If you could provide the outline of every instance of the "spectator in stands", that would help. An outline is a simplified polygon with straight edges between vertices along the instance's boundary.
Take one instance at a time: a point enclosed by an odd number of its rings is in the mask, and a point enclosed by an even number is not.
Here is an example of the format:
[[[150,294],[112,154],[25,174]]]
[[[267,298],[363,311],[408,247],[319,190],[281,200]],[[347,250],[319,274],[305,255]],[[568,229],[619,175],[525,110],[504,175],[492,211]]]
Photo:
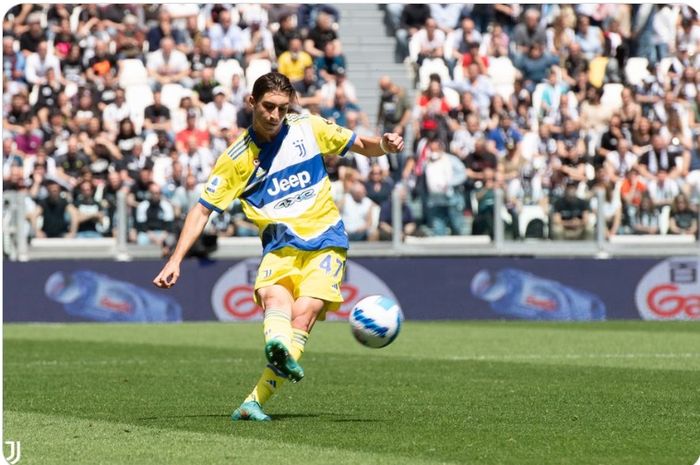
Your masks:
[[[596,185],[593,189],[593,195],[590,201],[593,212],[602,207],[602,213],[605,224],[605,236],[608,240],[613,236],[617,235],[621,231],[622,221],[622,205],[619,196],[616,195],[615,185],[611,182],[604,182]],[[604,193],[602,206],[598,207],[598,196],[594,194],[601,189]]]
[[[313,65],[313,60],[311,56],[302,49],[302,40],[300,36],[292,36],[288,42],[288,50],[281,52],[278,56],[278,72],[286,76],[294,83],[303,79],[305,69]]]
[[[604,164],[606,168],[609,178],[614,182],[625,178],[626,174],[637,162],[637,155],[632,152],[630,148],[630,144],[627,139],[622,138],[618,140],[616,149],[608,152],[605,156],[605,160]]]
[[[173,242],[174,220],[175,220],[174,211],[171,203],[161,197],[161,189],[157,184],[151,183],[148,190],[149,196],[144,200],[138,204],[135,217],[135,223],[137,234],[137,241],[138,245],[146,245],[153,244],[160,247],[164,255],[169,252]]]
[[[116,56],[109,51],[109,45],[107,41],[98,40],[95,44],[95,50],[94,54],[88,61],[88,65],[86,71],[87,82],[92,83],[99,89],[105,88],[109,78],[117,75],[118,68]]]
[[[496,179],[496,172],[489,167],[484,169],[481,180],[474,194],[474,199],[477,208],[473,213],[474,217],[472,227],[472,235],[487,235],[493,238],[494,232],[495,189],[500,187],[500,183]]]
[[[231,78],[230,89],[228,101],[237,109],[243,108],[246,104],[246,100],[248,93],[247,89],[242,80],[242,76],[238,73],[234,73]]]
[[[186,172],[193,173],[199,182],[206,182],[213,166],[214,161],[214,157],[208,147],[199,144],[196,136],[193,134],[186,139],[186,143],[184,150],[180,151],[179,160]]]
[[[597,56],[602,56],[604,40],[603,34],[599,27],[590,24],[590,17],[584,15],[578,16],[577,23],[577,29],[575,39],[581,48],[582,52],[587,59],[590,60]]]
[[[470,153],[474,153],[476,141],[485,138],[485,133],[479,128],[479,118],[477,112],[472,112],[466,116],[466,120],[460,124],[458,128],[454,131],[452,140],[450,143],[450,152],[454,154],[464,161]],[[462,97],[472,94],[466,93]]]
[[[411,117],[409,104],[404,90],[400,87],[391,81],[390,77],[385,75],[379,79],[380,95],[379,108],[377,116],[377,127],[381,133],[390,132],[395,132],[403,136],[405,128]]]
[[[336,33],[333,29],[333,22],[332,17],[327,13],[322,11],[317,14],[315,27],[310,30],[304,45],[305,51],[314,58],[319,58],[323,56],[327,53],[327,44],[331,42],[334,46],[330,49],[334,55],[340,55],[342,52],[341,44]]]
[[[588,85],[588,72],[589,60],[585,57],[581,48],[580,44],[576,42],[569,43],[568,53],[563,60],[562,70],[564,78],[570,86],[575,87],[579,80],[583,80]],[[585,88],[583,94],[585,97]]]
[[[208,104],[214,100],[214,89],[222,85],[214,78],[214,69],[209,67],[202,69],[197,80],[193,87],[193,91],[196,92],[199,101],[203,104]]]
[[[42,143],[41,133],[37,128],[37,121],[33,117],[32,119],[28,119],[23,123],[21,132],[17,133],[14,138],[17,152],[21,154],[24,157],[36,154]]]
[[[370,167],[367,181],[365,181],[365,186],[368,198],[376,204],[381,205],[388,199],[390,198],[393,187],[393,182],[390,177],[385,177],[385,174],[381,167],[377,162]]]
[[[28,29],[19,36],[19,48],[25,56],[38,51],[39,44],[47,39],[45,31],[41,24],[42,12],[36,11],[29,14],[26,18],[26,22]]]
[[[118,199],[119,193],[121,192],[126,196],[129,190],[128,187],[121,177],[117,170],[110,170],[107,174],[107,180],[102,192],[102,199],[100,203],[103,213],[108,220],[111,230],[111,235],[116,238],[119,218],[117,215]]]
[[[195,205],[201,195],[202,184],[198,182],[197,177],[191,173],[185,176],[184,183],[176,187],[172,195],[171,201],[177,218],[184,218],[192,207]],[[181,170],[182,165],[178,163],[173,165],[173,169],[177,165]],[[176,182],[176,176],[173,176],[173,182]]]
[[[575,33],[573,29],[566,24],[566,17],[562,14],[558,14],[555,18],[551,26],[546,29],[546,50],[553,55],[558,55],[561,50],[570,50],[570,46],[575,42]]]
[[[667,205],[671,205],[673,201],[680,192],[680,188],[675,180],[669,178],[668,173],[665,169],[659,169],[655,178],[650,180],[647,185],[647,191],[653,202],[656,207],[660,208]]]
[[[215,69],[219,61],[219,58],[216,52],[211,48],[211,39],[206,36],[202,36],[197,39],[191,52],[186,55],[191,67],[191,77],[194,79],[199,79],[204,69],[208,68]]]
[[[614,108],[610,105],[602,101],[603,92],[602,88],[589,87],[587,91],[586,100],[580,104],[580,121],[581,129],[587,137],[597,141],[608,128],[610,120],[614,112]]]
[[[479,45],[482,41],[482,35],[476,28],[473,20],[467,17],[461,20],[460,28],[454,30],[445,38],[452,55],[448,57],[448,63],[453,69],[455,65],[462,63],[464,55],[468,53],[472,44]]]
[[[197,142],[200,147],[208,146],[210,141],[210,135],[208,131],[199,129],[197,126],[197,121],[198,115],[196,111],[192,109],[187,111],[186,127],[176,134],[175,143],[179,152],[185,151],[185,145],[190,137],[190,136],[194,135]]]
[[[673,200],[670,216],[669,227],[669,234],[687,234],[697,236],[698,232],[698,212],[691,207],[687,197],[683,194],[678,194]]]
[[[53,69],[56,78],[60,80],[61,76],[60,60],[54,55],[49,53],[48,48],[48,44],[44,39],[38,43],[36,52],[29,55],[26,60],[25,69],[25,78],[30,86],[47,84],[47,73],[48,69]]]
[[[500,157],[501,156],[505,155],[507,147],[515,147],[519,152],[520,143],[522,139],[522,135],[514,123],[510,113],[503,111],[498,118],[498,125],[489,131],[487,135],[488,140],[493,141],[495,145],[495,148]]]
[[[502,25],[494,22],[490,24],[481,42],[480,54],[489,57],[508,57],[510,40],[509,36],[503,29]]]
[[[529,92],[533,92],[537,84],[545,80],[551,66],[555,65],[559,62],[558,58],[543,52],[543,46],[538,43],[534,43],[529,48],[527,54],[519,55],[515,60],[513,64],[522,74],[524,82],[524,86]]]
[[[659,225],[659,213],[654,205],[653,201],[649,195],[646,193],[641,196],[640,205],[631,209],[630,222],[631,232],[638,235],[659,234],[660,230]]]
[[[344,93],[348,101],[357,105],[357,93],[355,87],[347,78],[346,72],[344,68],[338,68],[335,75],[335,79],[332,79],[325,81],[321,88],[322,104],[324,106],[332,106],[336,90],[341,89]]]
[[[161,97],[161,92],[158,90],[153,93],[154,102],[145,108],[144,113],[144,121],[143,123],[144,137],[153,132],[159,132],[168,133],[172,130],[170,110],[166,106],[162,104]]]
[[[293,83],[297,96],[298,102],[303,108],[307,108],[312,113],[316,114],[320,113],[320,107],[322,100],[320,90],[322,86],[318,83],[315,70],[312,66],[309,66],[304,69],[304,75],[302,80]]]
[[[331,119],[337,124],[341,126],[346,126],[346,115],[348,111],[360,112],[360,108],[352,102],[349,102],[342,89],[336,89],[335,98],[332,107],[322,108],[321,115],[326,118]]]
[[[460,235],[465,233],[465,224],[463,215],[464,205],[464,199],[462,193],[455,190],[455,186],[459,184],[459,180],[455,179],[454,165],[450,159],[453,155],[446,153],[443,144],[437,137],[429,141],[429,157],[425,167],[425,179],[427,190],[427,214],[428,224],[433,234],[438,236],[451,235]]]
[[[193,82],[189,76],[190,72],[190,65],[185,54],[175,48],[175,42],[171,37],[166,37],[161,40],[160,48],[148,55],[146,67],[149,75],[151,88],[156,89],[164,85],[173,83],[181,85],[192,88]]]
[[[280,18],[279,23],[279,27],[273,36],[274,47],[276,56],[279,57],[285,52],[291,49],[291,43],[292,39],[297,38],[301,39],[298,30],[297,32],[296,18],[294,14],[287,13]]]
[[[453,87],[461,93],[468,92],[472,94],[481,114],[486,116],[491,103],[491,99],[495,93],[494,87],[492,81],[485,75],[481,73],[481,69],[478,64],[472,63],[467,68],[466,79],[460,83],[452,83],[451,87]]]
[[[426,4],[406,4],[401,6],[401,11],[395,34],[397,41],[397,45],[395,53],[395,61],[402,62],[409,54],[409,41],[413,36],[425,23],[430,16],[430,7]]]
[[[407,202],[408,194],[405,185],[398,185],[394,188],[399,191],[399,198],[401,202],[401,217],[402,221],[401,240],[405,240],[405,236],[410,236],[416,234],[417,226],[413,213]],[[383,241],[387,241],[392,240],[393,234],[393,223],[392,219],[393,211],[393,197],[389,196],[380,206],[380,210],[378,232],[378,240]]]
[[[450,32],[456,28],[463,16],[463,5],[457,4],[442,4],[430,3],[430,15],[436,22],[438,27],[445,32]]]
[[[349,240],[354,241],[363,241],[368,240],[373,233],[371,230],[373,209],[378,207],[367,197],[364,185],[358,181],[353,184],[349,192],[344,195],[339,206],[341,216],[347,232]]]
[[[117,29],[117,34],[115,42],[117,55],[117,59],[140,59],[143,57],[144,43],[146,39],[146,35],[140,25],[137,17],[132,14],[127,14],[124,18],[123,27]]]
[[[318,81],[324,83],[330,80],[334,80],[337,74],[345,72],[345,59],[343,55],[335,53],[335,46],[333,42],[327,42],[324,46],[324,53],[313,61],[317,74]]]
[[[553,239],[558,240],[564,239],[569,240],[575,240],[588,239],[592,237],[592,230],[589,225],[589,215],[590,209],[589,202],[581,198],[577,197],[577,183],[569,183],[566,187],[564,196],[556,201],[553,206],[553,211],[551,225]]]
[[[511,36],[516,46],[516,52],[523,55],[528,53],[532,48],[533,45],[538,45],[543,48],[546,44],[547,40],[546,32],[540,23],[540,13],[536,9],[532,8],[525,11],[524,16],[524,21],[520,23],[514,28]]]
[[[143,140],[136,131],[133,121],[129,118],[125,118],[119,122],[119,128],[115,139],[115,143],[118,147],[121,153],[125,156],[133,154],[135,145]]]
[[[668,150],[666,142],[661,134],[654,134],[651,138],[651,148],[644,153],[639,159],[638,167],[641,175],[645,178],[651,180],[655,179],[658,175],[659,171],[663,170],[667,172],[669,178],[674,179],[678,177],[679,173],[679,169],[676,164],[676,158],[670,156]]]
[[[221,137],[221,129],[236,129],[236,117],[237,109],[231,103],[226,100],[226,95],[225,90],[222,86],[218,86],[213,90],[214,100],[206,104],[203,111],[203,116],[210,133],[214,137]]]
[[[262,60],[275,61],[274,45],[272,35],[268,29],[262,25],[262,18],[258,13],[255,16],[250,18],[247,28],[242,31],[243,51],[244,61],[246,66],[254,60]]]
[[[131,108],[126,102],[124,89],[120,88],[116,90],[115,101],[106,106],[102,114],[103,125],[104,129],[110,137],[115,138],[119,130],[119,125],[121,121],[130,117],[131,113]]]
[[[419,67],[422,66],[425,60],[435,60],[444,62],[444,49],[446,38],[445,32],[439,29],[434,19],[428,18],[422,28],[414,34],[410,41],[416,45],[409,46],[418,50],[416,62]]]
[[[75,237],[78,226],[78,216],[75,207],[67,200],[60,187],[55,181],[49,180],[46,185],[48,192],[48,196],[44,199],[37,200],[36,208],[29,217],[36,237],[42,238],[46,237],[50,238],[63,237]],[[41,228],[38,227],[38,221],[40,217],[42,220]]]
[[[146,39],[147,39],[149,45],[148,52],[151,53],[156,51],[160,48],[162,48],[162,40],[167,37],[173,41],[173,46],[184,43],[185,39],[184,35],[181,30],[173,26],[171,14],[166,9],[162,8],[159,12],[158,17],[158,24],[154,26],[148,31]],[[215,27],[211,27],[210,34],[214,34]]]
[[[11,36],[3,36],[3,50],[2,54],[3,58],[3,75],[5,82],[19,82],[24,81],[26,60],[24,54],[20,51],[15,51],[14,48],[15,38]]]
[[[84,180],[79,185],[79,192],[74,199],[73,204],[77,212],[77,220],[78,224],[77,233],[77,237],[86,238],[95,238],[102,237],[100,230],[102,221],[104,216],[100,205],[95,197],[95,187],[92,182],[88,180]]]

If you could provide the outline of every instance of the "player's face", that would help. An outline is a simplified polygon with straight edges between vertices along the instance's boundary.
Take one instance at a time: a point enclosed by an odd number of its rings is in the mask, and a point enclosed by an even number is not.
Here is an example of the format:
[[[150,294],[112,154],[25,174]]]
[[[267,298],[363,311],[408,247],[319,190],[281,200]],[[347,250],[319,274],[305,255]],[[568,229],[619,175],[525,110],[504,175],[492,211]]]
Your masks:
[[[251,103],[253,106],[253,122],[255,130],[262,138],[269,139],[276,135],[280,129],[283,121],[289,109],[290,101],[289,95],[276,91],[272,91],[264,94],[258,102],[251,98]]]

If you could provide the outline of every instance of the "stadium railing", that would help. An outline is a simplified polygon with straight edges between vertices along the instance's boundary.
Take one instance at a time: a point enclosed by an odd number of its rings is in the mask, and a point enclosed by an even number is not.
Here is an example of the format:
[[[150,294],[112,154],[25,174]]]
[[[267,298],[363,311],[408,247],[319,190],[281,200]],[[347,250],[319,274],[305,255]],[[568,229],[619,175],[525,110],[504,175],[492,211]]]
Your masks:
[[[598,209],[593,240],[559,241],[545,239],[505,240],[505,226],[501,213],[505,210],[503,190],[496,190],[494,214],[494,238],[484,235],[413,237],[401,238],[402,213],[399,189],[393,191],[393,203],[392,220],[394,233],[391,242],[354,242],[350,250],[350,256],[556,256],[608,258],[615,256],[672,256],[700,254],[700,241],[689,235],[652,235],[648,236],[622,235],[605,238],[603,211]],[[114,238],[86,239],[82,238],[30,239],[30,229],[24,209],[26,193],[4,192],[5,210],[3,221],[3,251],[7,259],[14,261],[24,261],[42,259],[112,259],[122,261],[161,258],[162,250],[156,246],[141,246],[128,242],[126,225],[128,212],[125,195],[119,196],[117,212],[119,228]],[[218,237],[217,248],[210,256],[215,259],[239,258],[259,256],[262,250],[258,237]],[[598,205],[602,204],[604,193],[599,192]]]

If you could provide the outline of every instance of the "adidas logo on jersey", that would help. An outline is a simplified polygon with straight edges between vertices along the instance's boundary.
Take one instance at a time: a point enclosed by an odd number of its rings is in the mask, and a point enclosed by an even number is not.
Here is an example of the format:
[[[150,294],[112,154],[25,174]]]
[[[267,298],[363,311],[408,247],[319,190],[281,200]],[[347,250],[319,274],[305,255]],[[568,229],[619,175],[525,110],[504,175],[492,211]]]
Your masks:
[[[268,188],[267,192],[269,195],[274,196],[281,192],[285,192],[294,187],[301,186],[302,188],[307,186],[311,181],[310,173],[306,171],[302,171],[297,174],[293,174],[286,178],[279,180],[279,181],[275,178],[272,179],[272,187]]]

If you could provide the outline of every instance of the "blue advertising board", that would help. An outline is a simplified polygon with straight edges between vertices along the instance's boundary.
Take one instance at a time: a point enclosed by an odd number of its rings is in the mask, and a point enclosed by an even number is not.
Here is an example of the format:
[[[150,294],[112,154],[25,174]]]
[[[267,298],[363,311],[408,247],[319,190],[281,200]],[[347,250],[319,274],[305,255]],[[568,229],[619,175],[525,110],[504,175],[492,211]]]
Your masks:
[[[345,319],[354,303],[365,296],[377,294],[390,296],[399,302],[408,320],[481,319],[580,320],[633,319],[700,319],[700,258],[680,257],[663,260],[651,259],[554,259],[441,257],[437,258],[365,258],[349,260],[343,290],[346,303],[330,318]],[[3,305],[5,322],[131,321],[136,322],[165,322],[214,320],[229,321],[260,320],[263,312],[253,303],[252,292],[259,258],[235,261],[205,261],[189,260],[183,263],[179,283],[169,290],[157,289],[150,283],[162,266],[162,261],[117,262],[111,261],[69,261],[5,262],[4,267],[4,286]]]

